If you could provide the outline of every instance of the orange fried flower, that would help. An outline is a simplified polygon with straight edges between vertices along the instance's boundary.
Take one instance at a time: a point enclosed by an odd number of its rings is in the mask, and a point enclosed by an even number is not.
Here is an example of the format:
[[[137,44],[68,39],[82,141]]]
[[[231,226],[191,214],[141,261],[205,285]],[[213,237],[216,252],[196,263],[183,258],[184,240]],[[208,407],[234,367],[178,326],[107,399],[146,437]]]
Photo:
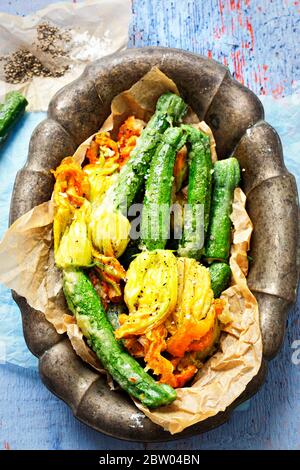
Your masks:
[[[118,137],[118,145],[120,157],[119,160],[120,167],[126,163],[129,158],[132,151],[136,145],[137,140],[141,133],[145,125],[144,122],[138,119],[133,116],[129,116],[119,128]]]
[[[106,301],[117,302],[121,300],[122,296],[121,281],[125,281],[126,272],[123,267],[117,259],[113,257],[109,257],[102,254],[93,248],[92,252],[94,260],[96,264],[94,271],[98,278]]]
[[[150,331],[145,335],[148,340],[148,342],[145,347],[145,355],[144,359],[149,369],[153,370],[154,374],[160,377],[159,382],[168,384],[174,388],[182,387],[196,374],[197,368],[193,365],[188,365],[180,371],[176,371],[177,359],[173,360],[170,360],[164,357],[161,353],[166,350],[167,344],[166,342],[167,330],[162,324],[160,326]]]
[[[82,169],[80,165],[76,163],[73,157],[67,157],[62,160],[60,165],[55,170],[51,170],[56,180],[54,191],[54,196],[61,196],[65,194],[71,204],[75,207],[80,207],[83,203],[85,197],[88,198],[89,196],[89,184],[88,179]]]

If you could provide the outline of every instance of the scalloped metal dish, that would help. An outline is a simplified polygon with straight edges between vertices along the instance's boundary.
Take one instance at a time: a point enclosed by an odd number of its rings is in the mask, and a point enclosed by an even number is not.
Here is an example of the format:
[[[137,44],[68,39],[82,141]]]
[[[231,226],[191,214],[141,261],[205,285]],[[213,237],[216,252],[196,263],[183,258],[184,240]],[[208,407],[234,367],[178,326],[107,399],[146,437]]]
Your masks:
[[[97,430],[117,438],[145,442],[170,440],[205,432],[225,422],[235,407],[255,393],[264,381],[268,360],[276,355],[282,343],[288,309],[295,300],[298,279],[297,256],[298,224],[298,205],[295,179],[287,170],[284,164],[280,139],[274,129],[263,120],[264,112],[261,103],[253,93],[232,78],[227,68],[216,62],[201,56],[175,49],[157,48],[130,49],[107,57],[88,66],[82,76],[56,94],[49,105],[48,118],[36,128],[31,138],[27,163],[17,174],[10,210],[10,223],[35,206],[49,199],[53,188],[53,179],[48,170],[57,166],[63,157],[72,154],[78,145],[99,128],[110,112],[110,105],[113,97],[122,91],[129,88],[153,66],[157,65],[176,82],[182,96],[193,108],[200,118],[206,121],[214,133],[219,158],[230,156],[233,151],[245,172],[242,186],[247,196],[247,208],[254,225],[251,250],[252,263],[248,278],[249,286],[259,302],[264,351],[264,359],[258,375],[251,381],[242,395],[225,411],[187,429],[178,435],[172,436],[146,418],[139,420],[139,426],[135,426],[137,410],[128,396],[121,391],[112,392],[107,387],[105,378],[96,373],[78,358],[64,335],[58,335],[51,324],[46,321],[44,315],[30,308],[24,299],[15,294],[13,296],[22,313],[24,334],[28,347],[39,359],[41,377],[46,386],[69,405],[78,419]]]

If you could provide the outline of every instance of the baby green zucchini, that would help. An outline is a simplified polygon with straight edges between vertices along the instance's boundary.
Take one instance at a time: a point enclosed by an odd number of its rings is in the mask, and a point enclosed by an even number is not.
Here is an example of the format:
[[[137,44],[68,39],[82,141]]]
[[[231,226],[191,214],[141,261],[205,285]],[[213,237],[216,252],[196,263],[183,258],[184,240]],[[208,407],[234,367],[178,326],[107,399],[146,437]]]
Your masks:
[[[185,211],[183,235],[179,245],[178,252],[179,256],[189,257],[199,259],[203,252],[204,240],[208,228],[209,222],[211,200],[212,178],[212,164],[209,137],[198,129],[188,125],[181,125],[182,129],[187,133],[187,140],[190,145],[188,156],[189,171],[187,204]]]
[[[118,384],[131,395],[141,401],[144,405],[152,408],[168,404],[175,400],[176,396],[175,390],[166,384],[159,384],[149,375],[143,369],[133,357],[132,357],[124,350],[121,342],[115,339],[113,328],[106,315],[100,300],[92,284],[86,275],[81,270],[75,271],[63,271],[63,287],[65,296],[69,307],[76,319],[78,325],[90,346],[97,355],[104,367]]]
[[[141,238],[144,245],[148,250],[164,249],[168,238],[169,230],[170,212],[171,196],[173,177],[173,169],[177,151],[185,144],[185,137],[181,128],[172,127],[166,130],[162,137],[161,143],[158,146],[152,159],[146,184],[146,189],[143,203],[143,207],[141,227]]]
[[[16,91],[12,91],[6,95],[4,103],[0,105],[0,145],[4,142],[13,126],[21,116],[23,114],[28,103],[26,99],[23,95]]]
[[[228,287],[231,276],[231,269],[229,265],[225,263],[221,262],[213,262],[208,268],[210,273],[211,281],[211,287],[214,294],[214,298],[218,298],[224,290]]]
[[[147,170],[157,147],[161,140],[161,136],[168,127],[179,122],[186,112],[187,106],[183,100],[177,95],[168,92],[164,94],[158,99],[155,112],[138,139],[136,146],[133,150],[129,159],[121,170],[118,178],[112,189],[113,193],[113,203],[114,209],[119,210],[125,215],[128,207],[133,203],[136,195],[144,182]]]
[[[229,256],[231,240],[231,222],[230,217],[232,210],[232,204],[234,192],[240,181],[240,168],[238,160],[234,157],[218,161],[214,164],[213,181],[213,192],[212,201],[210,222],[208,230],[205,248],[205,256],[208,262],[216,260],[223,261],[227,261]]]

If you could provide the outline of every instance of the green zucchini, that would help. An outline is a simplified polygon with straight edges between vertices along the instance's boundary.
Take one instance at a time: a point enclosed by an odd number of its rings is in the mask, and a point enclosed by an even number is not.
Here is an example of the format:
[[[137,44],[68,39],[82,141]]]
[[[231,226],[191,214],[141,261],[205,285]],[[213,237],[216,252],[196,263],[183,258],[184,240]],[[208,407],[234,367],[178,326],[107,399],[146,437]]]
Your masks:
[[[230,217],[232,210],[232,204],[234,192],[240,181],[240,168],[238,160],[233,157],[227,159],[218,161],[214,164],[213,181],[213,191],[210,222],[207,234],[205,249],[205,256],[208,262],[216,260],[223,261],[227,261],[229,256],[231,241],[231,222]]]
[[[229,265],[225,263],[221,262],[213,262],[208,268],[210,273],[211,281],[211,287],[214,293],[214,298],[218,298],[224,290],[228,287],[231,276],[231,269]]]
[[[148,168],[157,147],[165,130],[172,125],[178,123],[186,112],[187,107],[183,100],[177,95],[168,92],[164,94],[158,99],[155,112],[140,136],[135,147],[132,152],[130,158],[121,170],[117,180],[109,192],[112,196],[113,200],[113,208],[120,211],[126,216],[127,209],[133,202],[145,179]]]
[[[28,103],[25,97],[16,91],[12,91],[5,96],[5,100],[3,104],[0,104],[0,145],[4,142],[13,126],[21,116],[23,114]]]
[[[124,350],[121,342],[115,339],[113,328],[106,316],[104,309],[98,296],[89,279],[82,271],[63,271],[63,287],[65,296],[69,307],[76,319],[78,325],[90,346],[97,355],[105,368],[119,385],[131,395],[141,401],[145,406],[152,407],[156,407],[168,404],[175,400],[176,396],[175,390],[166,384],[159,384],[149,375],[143,369],[133,357],[132,357]]]
[[[170,209],[173,178],[173,169],[177,151],[185,144],[185,137],[181,128],[172,127],[166,130],[162,137],[162,141],[158,146],[152,159],[146,184],[145,197],[144,196],[141,226],[141,238],[144,246],[149,250],[164,249],[169,235]]]
[[[208,229],[211,203],[212,177],[212,164],[209,137],[198,129],[188,125],[180,126],[187,132],[187,140],[190,145],[190,149],[188,155],[189,172],[188,187],[187,204],[185,211],[183,235],[179,245],[178,252],[179,256],[191,257],[199,260],[203,252],[204,240]]]

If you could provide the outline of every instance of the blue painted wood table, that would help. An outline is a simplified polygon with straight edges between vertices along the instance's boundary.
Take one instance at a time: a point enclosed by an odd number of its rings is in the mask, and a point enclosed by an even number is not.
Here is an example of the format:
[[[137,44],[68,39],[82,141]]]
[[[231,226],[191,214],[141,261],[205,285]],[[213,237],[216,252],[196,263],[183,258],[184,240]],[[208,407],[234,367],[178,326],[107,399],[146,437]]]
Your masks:
[[[295,173],[299,184],[300,172],[299,165],[300,143],[295,131],[299,130],[300,121],[299,106],[299,49],[300,1],[288,0],[132,0],[132,18],[129,34],[129,47],[157,45],[183,48],[213,57],[228,66],[237,79],[261,96],[266,109],[266,119],[277,128],[283,140],[285,155],[289,169]],[[265,385],[243,410],[235,411],[229,423],[209,433],[192,438],[166,443],[147,445],[122,442],[97,433],[74,419],[69,408],[49,392],[40,381],[36,369],[19,367],[9,364],[0,364],[0,448],[9,449],[173,449],[300,449],[300,325],[299,316],[300,298],[290,313],[286,338],[282,351],[270,365],[269,374]],[[0,0],[0,10],[13,14],[24,15],[53,2],[47,0]],[[29,125],[35,126],[35,118],[31,118]],[[22,127],[17,130],[22,134]]]

